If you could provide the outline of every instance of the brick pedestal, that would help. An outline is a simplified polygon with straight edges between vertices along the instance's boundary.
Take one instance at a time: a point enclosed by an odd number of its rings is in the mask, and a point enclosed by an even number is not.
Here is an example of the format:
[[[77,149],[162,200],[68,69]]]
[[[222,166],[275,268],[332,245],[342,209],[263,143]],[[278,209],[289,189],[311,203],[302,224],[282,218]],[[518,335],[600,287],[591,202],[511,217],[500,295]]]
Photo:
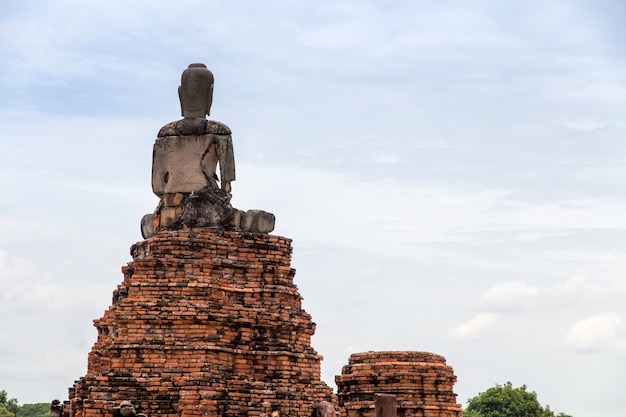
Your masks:
[[[456,378],[451,367],[447,365],[444,357],[433,353],[396,351],[397,352],[369,352],[352,354],[349,359],[349,364],[343,367],[342,374],[336,377],[338,392],[339,409],[344,417],[375,417],[374,400],[374,393],[395,394],[397,399],[397,416],[402,417],[461,417],[462,407],[457,403],[453,388]]]
[[[295,271],[290,268],[291,240],[282,237],[238,232],[214,232],[206,228],[162,232],[132,247],[133,261],[123,268],[124,280],[114,293],[113,304],[95,324],[99,337],[89,356],[87,373],[70,388],[70,405],[66,409],[72,417],[111,416],[112,408],[124,400],[131,400],[139,412],[149,416],[255,416],[277,410],[284,416],[309,416],[320,400],[335,402],[330,388],[320,380],[320,357],[309,344],[316,325],[301,307],[301,297],[293,281]]]

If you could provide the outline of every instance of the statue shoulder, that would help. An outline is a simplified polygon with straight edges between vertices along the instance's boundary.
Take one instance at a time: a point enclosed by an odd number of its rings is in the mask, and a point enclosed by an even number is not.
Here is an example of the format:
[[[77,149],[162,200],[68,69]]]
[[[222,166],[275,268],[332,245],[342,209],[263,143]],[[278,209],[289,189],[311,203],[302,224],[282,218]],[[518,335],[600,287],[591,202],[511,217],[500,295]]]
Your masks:
[[[223,123],[216,121],[199,118],[185,118],[167,124],[161,128],[158,134],[158,137],[185,135],[202,135],[207,134],[228,135],[232,133],[229,127]]]
[[[228,135],[232,133],[230,129],[227,125],[223,123],[218,121],[208,120],[206,125],[205,132],[207,134],[209,134]]]

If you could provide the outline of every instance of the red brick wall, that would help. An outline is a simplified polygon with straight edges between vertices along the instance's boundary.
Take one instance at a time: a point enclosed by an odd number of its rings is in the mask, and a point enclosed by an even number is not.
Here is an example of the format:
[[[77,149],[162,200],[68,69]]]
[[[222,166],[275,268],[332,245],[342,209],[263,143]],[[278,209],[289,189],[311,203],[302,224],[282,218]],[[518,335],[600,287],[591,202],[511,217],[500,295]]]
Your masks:
[[[153,416],[256,416],[276,410],[286,416],[309,416],[317,402],[326,399],[336,404],[331,389],[320,380],[320,357],[309,343],[316,326],[301,306],[301,297],[293,281],[295,271],[290,268],[291,240],[277,236],[236,232],[215,232],[208,229],[163,232],[132,247],[133,262],[122,268],[125,278],[114,294],[114,303],[95,324],[98,330],[98,339],[89,355],[87,374],[70,389],[70,414],[75,417],[111,416],[111,409],[125,399],[132,401],[139,412]]]
[[[391,351],[393,352],[370,352],[351,354],[348,365],[343,367],[342,374],[336,377],[339,407],[345,417],[374,417],[374,393],[393,394],[397,396],[397,411],[399,417],[461,417],[461,406],[457,403],[453,388],[456,378],[451,367],[447,365],[444,356],[423,352]]]

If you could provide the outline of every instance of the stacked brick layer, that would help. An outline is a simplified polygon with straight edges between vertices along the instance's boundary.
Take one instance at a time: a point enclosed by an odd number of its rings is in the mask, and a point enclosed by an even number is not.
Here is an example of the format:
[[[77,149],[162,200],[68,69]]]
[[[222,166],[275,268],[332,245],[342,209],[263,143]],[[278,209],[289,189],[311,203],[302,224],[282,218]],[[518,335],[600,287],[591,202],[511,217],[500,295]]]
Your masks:
[[[310,317],[301,307],[301,297],[293,281],[295,271],[290,268],[291,240],[282,237],[238,232],[217,232],[206,229],[162,232],[132,247],[133,262],[122,268],[125,279],[114,293],[113,304],[100,320],[93,321],[98,330],[98,339],[89,356],[87,375],[76,382],[70,390],[69,414],[75,417],[110,416],[112,408],[124,400],[131,400],[140,412],[153,416],[255,416],[275,410],[286,416],[309,416],[318,401],[333,399],[332,389],[320,380],[320,358],[310,345],[315,326]]]
[[[374,409],[373,398],[375,393],[393,394],[397,396],[398,417],[460,417],[462,409],[457,403],[453,388],[456,378],[451,367],[447,365],[443,356],[425,352],[415,352],[397,351],[395,352],[371,352],[351,354],[348,365],[343,367],[342,374],[335,378],[338,389],[339,406],[346,417],[374,417]]]

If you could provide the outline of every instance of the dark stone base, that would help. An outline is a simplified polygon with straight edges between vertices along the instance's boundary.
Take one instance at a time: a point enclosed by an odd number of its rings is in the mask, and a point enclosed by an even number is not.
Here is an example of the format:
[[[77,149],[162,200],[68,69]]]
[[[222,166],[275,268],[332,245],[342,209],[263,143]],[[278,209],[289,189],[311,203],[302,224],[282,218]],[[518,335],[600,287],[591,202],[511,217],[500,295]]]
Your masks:
[[[175,230],[201,227],[206,228],[214,228],[224,230],[230,230],[234,229],[233,223],[236,210],[230,204],[228,194],[219,188],[208,186],[194,193],[179,193],[167,194],[163,196],[154,214],[153,222],[155,234],[163,230]]]

